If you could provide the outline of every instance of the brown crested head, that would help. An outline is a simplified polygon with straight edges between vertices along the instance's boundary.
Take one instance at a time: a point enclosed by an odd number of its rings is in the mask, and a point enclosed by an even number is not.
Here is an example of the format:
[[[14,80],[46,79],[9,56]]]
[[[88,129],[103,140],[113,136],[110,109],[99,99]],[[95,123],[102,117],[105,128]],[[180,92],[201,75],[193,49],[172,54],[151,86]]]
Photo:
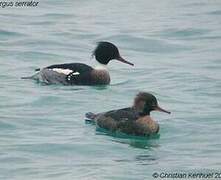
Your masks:
[[[165,110],[159,106],[157,100],[155,96],[149,93],[145,92],[139,92],[136,96],[134,100],[134,106],[137,110],[141,112],[142,115],[149,115],[151,111],[155,111],[153,110],[164,112],[170,114],[170,112]]]

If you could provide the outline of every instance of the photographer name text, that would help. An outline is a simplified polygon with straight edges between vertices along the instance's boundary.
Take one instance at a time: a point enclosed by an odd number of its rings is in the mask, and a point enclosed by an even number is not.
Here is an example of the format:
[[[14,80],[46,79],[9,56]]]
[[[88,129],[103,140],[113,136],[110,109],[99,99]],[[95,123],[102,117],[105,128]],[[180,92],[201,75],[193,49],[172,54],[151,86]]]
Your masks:
[[[156,178],[161,179],[221,179],[221,172],[213,172],[209,173],[199,172],[198,173],[194,172],[187,173],[179,172],[155,172],[152,174],[153,178],[158,179]]]

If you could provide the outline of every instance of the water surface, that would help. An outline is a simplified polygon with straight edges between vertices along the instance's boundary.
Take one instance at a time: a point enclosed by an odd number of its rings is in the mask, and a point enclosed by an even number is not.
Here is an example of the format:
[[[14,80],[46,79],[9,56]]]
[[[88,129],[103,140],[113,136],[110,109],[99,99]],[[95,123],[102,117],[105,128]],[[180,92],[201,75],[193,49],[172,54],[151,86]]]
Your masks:
[[[151,179],[154,172],[198,172],[219,171],[221,166],[220,155],[221,144],[220,140],[221,98],[221,42],[221,1],[194,0],[188,1],[181,1],[167,0],[163,1],[143,0],[133,2],[128,0],[84,1],[67,0],[63,1],[53,0],[42,0],[37,8],[8,8],[0,9],[0,118],[0,179],[99,179]],[[91,53],[97,42],[101,40],[106,40],[114,43],[118,46],[123,57],[134,63],[135,68],[115,62],[110,62],[111,85],[104,88],[94,87],[75,87],[54,85],[46,86],[30,81],[20,79],[21,76],[25,76],[33,73],[33,69],[57,63],[74,62],[80,62],[94,65],[95,61],[91,59]],[[130,105],[135,94],[140,90],[151,92],[156,95],[162,107],[171,111],[171,115],[154,112],[153,117],[161,124],[160,137],[151,139],[122,138],[110,136],[95,130],[95,127],[84,122],[84,113],[89,111],[98,112]]]

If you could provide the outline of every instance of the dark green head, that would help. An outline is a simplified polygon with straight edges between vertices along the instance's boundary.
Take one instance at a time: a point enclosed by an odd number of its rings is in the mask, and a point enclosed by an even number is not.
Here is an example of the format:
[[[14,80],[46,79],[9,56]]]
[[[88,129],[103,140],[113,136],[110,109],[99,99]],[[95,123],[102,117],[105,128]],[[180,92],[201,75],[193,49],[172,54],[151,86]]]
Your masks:
[[[155,111],[153,110],[164,112],[170,114],[170,112],[165,110],[160,107],[159,106],[157,100],[155,96],[149,93],[145,92],[139,92],[136,97],[135,99],[134,106],[141,110],[141,114],[144,115],[149,115],[151,111]]]
[[[122,62],[133,66],[133,64],[127,61],[121,57],[118,49],[115,45],[109,42],[101,41],[103,42],[98,42],[98,44],[94,51],[92,55],[95,56],[96,60],[100,63],[106,65],[112,60],[115,59]]]

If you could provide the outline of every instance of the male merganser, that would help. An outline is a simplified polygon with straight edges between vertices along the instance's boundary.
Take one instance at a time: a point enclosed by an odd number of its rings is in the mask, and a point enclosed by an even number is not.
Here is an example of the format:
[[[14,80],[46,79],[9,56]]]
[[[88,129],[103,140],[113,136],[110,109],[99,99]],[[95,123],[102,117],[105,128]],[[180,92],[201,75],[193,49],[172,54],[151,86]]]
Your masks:
[[[31,77],[22,78],[25,79],[33,79],[38,80],[47,84],[58,84],[58,83],[66,85],[106,85],[110,83],[110,77],[108,72],[105,66],[112,60],[115,59],[122,62],[133,66],[134,64],[131,63],[127,61],[121,57],[118,49],[115,45],[109,42],[99,42],[97,46],[93,52],[93,55],[100,64],[97,68],[93,68],[85,64],[79,63],[58,64],[49,66],[41,69],[36,69],[37,73]]]
[[[170,114],[170,112],[163,109],[159,106],[157,100],[155,96],[149,93],[145,92],[142,92],[138,93],[134,100],[134,103],[132,107],[109,111],[108,112],[95,114],[90,112],[86,114],[87,121],[96,123],[97,127],[103,128],[112,132],[122,132],[126,134],[138,136],[148,136],[153,134],[157,134],[159,131],[159,124],[150,117],[150,112],[153,111],[159,111],[164,112]]]

